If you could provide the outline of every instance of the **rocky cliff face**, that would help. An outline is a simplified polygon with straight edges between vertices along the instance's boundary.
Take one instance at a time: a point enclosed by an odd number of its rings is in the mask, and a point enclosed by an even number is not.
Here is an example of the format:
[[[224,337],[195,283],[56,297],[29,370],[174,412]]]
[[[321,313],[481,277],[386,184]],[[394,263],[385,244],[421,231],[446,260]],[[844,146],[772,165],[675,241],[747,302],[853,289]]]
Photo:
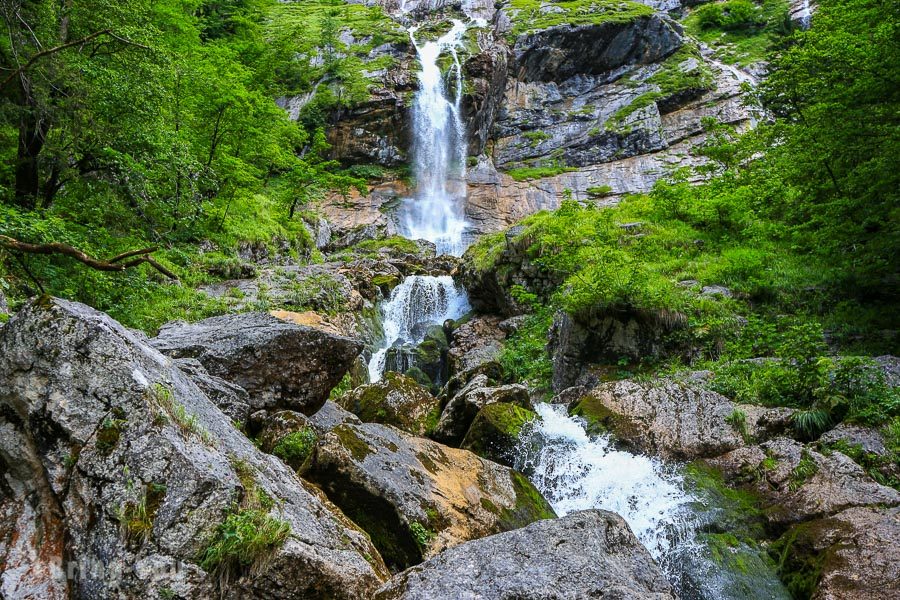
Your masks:
[[[430,0],[426,1],[368,0],[364,4],[381,6],[397,23],[437,29],[450,18],[472,19],[462,54],[466,83],[463,104],[470,142],[466,214],[477,232],[497,231],[538,210],[556,208],[565,197],[607,205],[624,194],[646,191],[672,168],[702,165],[705,159],[691,151],[705,136],[702,120],[710,118],[742,128],[751,125],[755,116],[742,102],[741,84],[754,82],[750,74],[717,61],[708,49],[697,46],[665,12],[680,9],[680,2],[626,2],[617,7],[581,7],[579,2],[544,3],[518,0],[497,6],[486,0]],[[396,166],[408,157],[410,112],[417,64],[412,43],[398,43],[371,51],[371,59],[390,54],[393,65],[377,72],[370,100],[338,115],[331,135],[335,156],[346,162]],[[377,231],[392,232],[390,201],[397,186],[388,182],[348,212],[346,199],[324,202],[325,217],[342,231],[373,224]]]

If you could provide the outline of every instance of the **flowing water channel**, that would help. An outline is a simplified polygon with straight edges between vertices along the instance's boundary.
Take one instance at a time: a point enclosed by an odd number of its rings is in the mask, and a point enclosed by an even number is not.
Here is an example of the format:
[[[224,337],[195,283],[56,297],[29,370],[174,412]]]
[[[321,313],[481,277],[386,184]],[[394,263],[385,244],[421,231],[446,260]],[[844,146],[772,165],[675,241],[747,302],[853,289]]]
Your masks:
[[[776,578],[773,591],[729,593],[730,576],[704,557],[698,535],[709,509],[698,509],[698,498],[687,489],[679,468],[651,457],[617,449],[609,436],[590,436],[579,418],[568,416],[564,406],[539,404],[536,408],[540,418],[521,440],[517,467],[528,475],[561,516],[582,509],[599,508],[619,513],[672,580],[682,598],[781,598]],[[455,20],[450,31],[435,41],[418,42],[416,27],[410,28],[410,36],[417,53],[420,67],[412,117],[413,133],[413,165],[416,182],[415,195],[405,200],[399,212],[401,230],[407,238],[433,241],[439,254],[461,255],[466,248],[465,191],[466,129],[460,107],[464,80],[458,53],[468,25]],[[430,327],[465,315],[470,309],[466,293],[450,276],[416,276],[407,277],[379,307],[384,334],[368,365],[370,381],[381,380],[391,349],[413,348],[421,343]],[[402,362],[390,365],[402,371],[409,366]],[[450,69],[441,72],[441,56]]]

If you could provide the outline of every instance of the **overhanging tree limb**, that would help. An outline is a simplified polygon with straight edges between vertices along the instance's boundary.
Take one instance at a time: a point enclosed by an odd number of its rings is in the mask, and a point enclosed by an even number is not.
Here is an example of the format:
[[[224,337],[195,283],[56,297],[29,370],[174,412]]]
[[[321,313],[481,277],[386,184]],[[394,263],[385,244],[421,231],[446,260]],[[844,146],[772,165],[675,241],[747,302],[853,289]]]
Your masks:
[[[82,38],[40,51],[33,55],[27,62],[16,69],[7,76],[0,85],[0,88],[4,88],[14,79],[22,73],[30,69],[36,62],[42,58],[69,48],[83,45],[101,36],[107,36],[126,44],[149,50],[150,48],[117,35],[110,30],[107,29],[94,32]]]
[[[146,263],[170,279],[177,280],[177,276],[153,258],[151,254],[157,250],[156,248],[144,248],[123,253],[106,260],[99,259],[92,257],[83,251],[70,245],[58,242],[43,244],[32,244],[20,241],[4,235],[0,235],[0,247],[20,253],[49,255],[56,254],[68,256],[96,270],[111,272],[120,272]]]

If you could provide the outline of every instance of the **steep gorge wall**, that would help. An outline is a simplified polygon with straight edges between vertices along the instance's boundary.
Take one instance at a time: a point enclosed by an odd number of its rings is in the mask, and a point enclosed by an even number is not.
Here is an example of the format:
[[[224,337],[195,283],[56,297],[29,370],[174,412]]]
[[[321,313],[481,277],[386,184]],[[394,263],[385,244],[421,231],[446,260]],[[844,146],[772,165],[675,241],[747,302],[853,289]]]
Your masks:
[[[710,52],[685,35],[680,25],[661,11],[681,8],[677,1],[620,4],[610,10],[602,1],[588,10],[576,1],[558,3],[517,0],[502,5],[486,0],[350,0],[356,4],[378,5],[401,26],[416,23],[424,40],[452,19],[483,19],[482,27],[470,27],[462,53],[466,84],[463,105],[470,135],[467,216],[478,233],[497,231],[538,210],[556,208],[565,196],[602,205],[613,203],[624,194],[648,191],[658,179],[677,167],[696,167],[706,160],[692,151],[705,137],[702,121],[708,117],[743,128],[750,126],[755,116],[742,102],[741,83],[753,81],[749,74],[717,61]],[[411,42],[395,42],[374,48],[369,54],[373,62],[390,55],[392,66],[366,73],[375,81],[368,100],[338,114],[329,134],[336,157],[347,163],[400,167],[408,161],[410,112],[417,64]],[[378,231],[391,233],[390,208],[405,186],[388,181],[367,197],[353,196],[326,203],[321,207],[329,222],[340,222],[339,230],[374,225]],[[364,44],[368,40],[346,40]]]

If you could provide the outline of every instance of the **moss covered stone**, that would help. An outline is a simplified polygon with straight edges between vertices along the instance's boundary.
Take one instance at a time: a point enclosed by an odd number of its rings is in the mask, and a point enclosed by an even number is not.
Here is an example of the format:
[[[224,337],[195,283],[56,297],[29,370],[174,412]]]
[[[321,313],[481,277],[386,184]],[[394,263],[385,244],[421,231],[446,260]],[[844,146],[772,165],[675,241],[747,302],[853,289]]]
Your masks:
[[[461,448],[466,449],[495,462],[512,466],[518,441],[523,428],[529,423],[537,419],[537,415],[532,411],[510,403],[502,402],[488,405],[480,409],[463,440]]]
[[[586,395],[570,406],[569,411],[569,415],[580,417],[585,421],[587,432],[592,435],[607,433],[615,430],[619,427],[623,427],[628,424],[618,415],[605,406],[597,397],[590,395]]]
[[[337,400],[338,404],[357,415],[362,421],[392,425],[416,435],[424,435],[428,429],[430,417],[439,404],[437,399],[433,396],[413,378],[398,373],[388,372],[382,381],[361,386],[349,392]]]
[[[516,498],[516,504],[512,509],[507,508],[500,510],[500,526],[505,530],[517,529],[538,520],[551,519],[558,517],[549,503],[525,475],[513,470],[510,475]]]

